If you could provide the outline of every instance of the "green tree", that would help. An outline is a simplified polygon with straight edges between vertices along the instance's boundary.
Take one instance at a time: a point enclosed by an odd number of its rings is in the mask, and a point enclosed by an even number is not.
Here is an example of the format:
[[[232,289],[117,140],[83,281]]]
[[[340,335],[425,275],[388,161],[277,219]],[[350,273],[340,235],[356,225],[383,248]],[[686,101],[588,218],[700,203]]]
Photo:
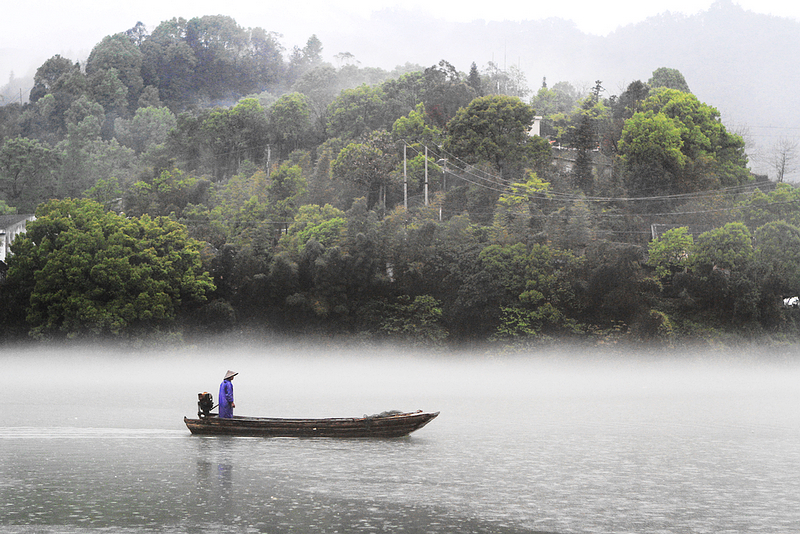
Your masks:
[[[388,306],[380,328],[384,333],[389,334],[392,338],[409,342],[416,345],[438,345],[447,338],[447,330],[441,324],[443,313],[440,303],[433,297],[429,295],[420,295],[413,298],[407,295],[403,295],[398,298],[396,303]]]
[[[653,305],[653,298],[660,290],[660,284],[649,276],[648,272],[642,268],[642,261],[645,256],[643,247],[635,244],[602,240],[594,240],[586,249],[584,264],[585,271],[581,273],[581,300],[583,320],[603,328],[613,328],[620,325],[632,325],[647,317]]]
[[[4,200],[0,200],[0,215],[15,214],[16,214],[17,210],[17,209],[18,208],[9,206]]]
[[[280,159],[287,157],[290,152],[299,148],[310,128],[310,107],[305,96],[300,93],[289,93],[283,95],[269,108],[268,113],[270,136],[278,146]]]
[[[9,283],[28,290],[27,319],[34,337],[92,337],[109,335],[125,337],[172,328],[179,313],[192,303],[203,301],[214,288],[208,274],[202,271],[200,260],[200,243],[187,238],[185,227],[165,218],[127,218],[105,211],[101,205],[89,200],[60,200],[41,205],[37,211],[37,220],[29,224],[26,234],[15,240],[8,275]]]
[[[178,217],[182,216],[183,210],[190,204],[200,204],[203,200],[202,196],[208,185],[207,180],[199,180],[195,177],[177,168],[167,170],[165,169],[151,179],[137,181],[127,189],[125,197],[125,209],[132,214],[139,215],[147,214],[165,216],[172,214]]]
[[[194,17],[187,22],[184,40],[192,50],[197,61],[192,77],[194,89],[199,98],[215,103],[238,95],[252,93],[256,88],[250,85],[251,77],[241,71],[240,65],[247,65],[243,60],[247,55],[249,42],[249,35],[233,18],[222,15],[210,15],[201,17]]]
[[[780,183],[766,195],[759,190],[757,190],[745,200],[741,202],[742,220],[752,231],[770,222],[783,221],[796,226],[800,226],[800,212],[796,208],[800,199],[800,188],[786,183]]]
[[[613,104],[613,112],[614,118],[628,119],[635,113],[641,109],[642,102],[647,98],[650,92],[650,86],[639,80],[629,83],[626,89]]]
[[[285,65],[283,59],[283,48],[279,41],[281,36],[275,32],[267,31],[259,27],[249,29],[249,47],[245,53],[242,70],[252,79],[252,86],[261,91],[266,90],[279,84],[283,79],[285,72]]]
[[[140,170],[139,163],[133,150],[119,144],[116,139],[109,141],[101,141],[94,143],[86,165],[86,179],[80,194],[86,196],[87,190],[97,185],[99,181],[104,180],[110,177],[119,179],[120,183],[129,184],[133,182],[136,175]],[[122,195],[118,195],[114,198],[118,198]]]
[[[588,246],[597,241],[599,232],[597,215],[585,201],[567,202],[565,206],[549,212],[545,221],[544,230],[550,243],[554,246],[562,249],[575,251],[580,254]]]
[[[39,202],[55,191],[55,178],[53,174],[57,166],[57,157],[51,149],[38,141],[21,137],[6,139],[0,148],[0,191],[4,200],[24,211],[32,211]]]
[[[760,276],[764,287],[768,289],[770,295],[776,299],[782,296],[795,296],[800,294],[800,228],[782,221],[774,221],[758,228],[755,233],[755,259],[760,268]]]
[[[207,156],[216,181],[228,178],[238,172],[240,165],[247,161],[259,164],[265,160],[269,138],[269,128],[265,110],[256,98],[245,98],[229,109],[217,108],[199,118],[201,122],[200,128],[190,117],[183,121],[178,116],[178,125],[171,136],[176,145],[185,147],[188,151],[193,149],[193,145],[199,143]]]
[[[528,242],[534,233],[541,230],[543,214],[540,205],[548,196],[550,189],[550,184],[542,180],[534,173],[530,173],[526,182],[512,184],[507,191],[500,195],[495,209],[493,227],[495,231],[494,239],[499,243],[522,242]]]
[[[159,108],[163,107],[163,103],[161,101],[158,88],[151,85],[144,87],[140,96],[137,102],[136,108],[143,108],[152,107]]]
[[[421,70],[419,71],[405,73],[395,79],[388,79],[381,84],[383,104],[387,114],[387,118],[391,120],[396,120],[414,110],[419,103],[423,101],[429,85],[429,80]]]
[[[448,124],[448,137],[445,142],[446,149],[469,163],[487,161],[493,164],[503,177],[508,178],[522,167],[534,164],[534,158],[537,152],[537,145],[528,134],[533,121],[533,109],[516,97],[500,95],[490,95],[474,99],[466,108],[461,108],[456,115]]]
[[[468,85],[473,88],[477,96],[483,96],[484,94],[481,77],[476,64],[473,62],[471,65],[470,70],[468,74],[467,81]]]
[[[719,110],[700,101],[692,94],[668,89],[657,91],[642,103],[643,109],[655,111],[675,120],[680,124],[683,143],[682,151],[689,158],[692,165],[690,178],[703,185],[702,179],[712,187],[741,185],[751,178],[747,169],[747,157],[744,151],[744,142],[741,136],[727,131],[721,120]]]
[[[732,222],[722,227],[701,234],[695,242],[690,254],[690,263],[691,267],[705,274],[709,273],[713,269],[722,269],[728,271],[742,271],[750,265],[754,257],[754,251],[752,241],[752,235],[746,226],[740,222]]]
[[[383,95],[380,88],[374,88],[366,85],[362,85],[356,88],[344,90],[328,107],[327,114],[327,133],[329,137],[340,137],[352,140],[356,140],[368,133],[384,126],[384,108]]]
[[[142,54],[142,76],[144,85],[156,87],[163,102],[175,112],[184,110],[195,102],[197,89],[194,84],[194,73],[199,61],[193,49],[185,40],[188,29],[188,21],[182,18],[173,18],[158,25],[140,47]]]
[[[118,118],[115,122],[115,135],[121,144],[133,149],[138,153],[144,152],[154,145],[165,145],[169,132],[178,124],[175,116],[167,107],[139,107],[131,119]]]
[[[704,233],[698,236],[690,253],[690,263],[691,275],[685,280],[680,280],[677,289],[681,291],[685,290],[695,300],[694,308],[713,313],[715,320],[722,324],[734,324],[751,323],[759,317],[761,309],[763,281],[759,281],[753,276],[756,265],[751,233],[744,224],[737,221]]]
[[[600,93],[604,90],[601,85],[602,81],[597,80],[592,93],[582,101],[578,110],[572,121],[575,125],[570,145],[578,151],[573,172],[576,186],[587,194],[592,194],[594,189],[594,181],[592,161],[592,152],[600,147],[600,133],[601,125],[608,117],[608,109],[600,98]]]
[[[620,149],[623,161],[628,171],[627,185],[632,194],[644,196],[654,196],[659,193],[680,193],[680,174],[686,164],[686,157],[682,151],[683,145],[680,126],[672,119],[662,114],[657,114],[652,111],[638,112],[632,118],[625,122],[620,143]]]
[[[497,337],[535,336],[576,331],[577,324],[566,313],[575,309],[575,294],[570,282],[570,276],[565,276],[581,262],[570,254],[555,251],[544,245],[534,245],[529,249],[520,243],[508,246],[492,245],[481,250],[480,260],[484,270],[492,282],[498,308],[492,313],[498,317]]]
[[[71,111],[81,108],[74,115],[76,119],[68,121],[66,138],[55,147],[59,153],[61,164],[59,175],[59,197],[78,197],[92,185],[90,169],[92,157],[102,144],[101,134],[102,124],[102,108],[98,106],[93,110],[91,106],[79,106],[82,100],[75,103]]]
[[[627,169],[628,186],[634,193],[647,195],[684,193],[740,185],[750,179],[742,137],[726,130],[716,109],[701,102],[693,95],[672,89],[661,89],[653,92],[641,105],[642,110],[625,122],[620,143],[620,150]]]
[[[108,179],[100,178],[90,189],[85,192],[84,197],[88,198],[106,207],[107,208],[121,200],[123,191],[117,178],[113,177]]]
[[[604,134],[602,141],[604,147],[612,153],[616,155],[620,153],[619,143],[626,120],[630,119],[637,112],[641,110],[641,104],[648,96],[650,89],[648,85],[639,80],[629,83],[626,89],[618,98],[613,96],[608,101],[611,114],[610,123]]]
[[[307,41],[305,46],[301,49],[299,47],[295,47],[291,55],[287,71],[287,76],[291,82],[295,81],[302,75],[322,63],[322,57],[321,55],[323,47],[321,42],[316,35],[312,35]]]
[[[392,174],[392,179],[396,176],[398,180],[405,180],[404,187],[407,187],[407,193],[409,197],[417,197],[423,199],[419,202],[424,203],[425,189],[425,177],[427,168],[428,186],[428,197],[429,203],[435,191],[442,191],[442,186],[443,170],[435,161],[432,157],[428,156],[426,161],[425,152],[415,147],[409,147],[407,160],[398,162]],[[405,166],[405,176],[403,176],[404,168]]]
[[[444,135],[438,127],[429,124],[424,104],[420,103],[408,115],[397,119],[394,123],[392,129],[392,138],[405,145],[405,161],[397,163],[395,173],[399,176],[405,172],[404,179],[407,179],[408,187],[407,192],[413,196],[423,193],[426,167],[425,147],[436,147],[441,145]],[[443,190],[442,176],[443,169],[437,163],[435,158],[429,155],[427,161],[428,185],[436,185],[435,189],[430,189],[429,193]]]
[[[73,102],[66,115],[67,125],[67,136],[55,146],[61,163],[58,172],[58,197],[79,197],[99,179],[114,176],[127,183],[137,171],[135,168],[136,160],[133,150],[122,146],[114,139],[105,142],[101,137],[104,114],[103,107],[84,96]]]
[[[655,268],[657,276],[664,278],[687,267],[689,263],[688,253],[692,249],[694,241],[692,236],[686,227],[672,228],[666,232],[661,236],[649,243],[648,250],[648,264]]]
[[[50,142],[53,146],[66,133],[67,123],[66,115],[74,102],[89,93],[89,89],[86,77],[78,64],[56,55],[48,60],[38,69],[34,79],[35,83],[30,96],[33,105],[22,114],[23,134],[28,137],[34,137]]]
[[[683,75],[676,69],[662,67],[654,70],[651,77],[648,81],[648,85],[653,89],[662,87],[681,91],[687,93],[691,92],[687,83]]]
[[[230,117],[230,109],[216,108],[201,118],[202,124],[198,137],[210,160],[210,167],[215,181],[221,181],[237,172],[240,155],[236,148],[237,134],[232,130],[233,122]]]
[[[408,144],[433,147],[440,145],[443,139],[441,130],[434,125],[430,125],[426,119],[427,116],[424,103],[418,103],[416,108],[404,116],[397,119],[392,126],[392,135],[395,140],[402,141]]]
[[[306,192],[306,181],[301,168],[297,165],[290,165],[286,163],[280,166],[271,176],[271,182],[267,190],[268,196],[274,212],[279,220],[284,221],[288,221],[294,218],[302,204],[301,199]]]
[[[214,203],[220,210],[225,218],[233,218],[235,212],[243,208],[246,202],[255,197],[259,203],[267,204],[269,200],[269,190],[270,182],[264,170],[258,170],[252,173],[243,172],[235,175],[223,185],[214,190]]]
[[[113,130],[113,124],[115,119],[126,114],[126,109],[128,105],[128,100],[129,90],[119,78],[119,73],[116,69],[112,68],[107,70],[98,70],[88,77],[91,95],[93,100],[102,107],[106,115],[103,124],[104,137],[111,137]]]
[[[53,92],[57,89],[59,82],[66,75],[79,68],[72,61],[57,54],[47,60],[38,68],[34,78],[34,86],[31,90],[30,97],[30,102],[35,102],[44,96]]]
[[[234,106],[230,110],[228,118],[230,122],[229,131],[233,132],[234,148],[237,158],[237,169],[245,159],[258,164],[264,162],[269,136],[268,138],[269,126],[266,111],[255,98],[246,98],[241,100]]]
[[[315,125],[321,126],[324,131],[326,118],[325,117],[327,108],[335,99],[342,90],[339,80],[339,76],[335,68],[330,65],[323,64],[303,74],[292,86],[292,91],[304,95],[307,104]]]
[[[546,84],[541,87],[535,96],[531,99],[531,105],[538,115],[546,116],[565,115],[571,113],[577,104],[581,96],[577,89],[568,82],[558,82],[549,89]]]
[[[209,172],[204,166],[207,161],[207,142],[208,132],[204,125],[209,113],[199,113],[196,117],[194,113],[183,112],[176,115],[176,125],[168,134],[166,145],[167,151],[179,163],[181,167],[191,171]]]
[[[558,82],[549,89],[545,82],[531,101],[531,106],[535,111],[536,115],[542,116],[545,120],[541,123],[541,135],[553,141],[566,145],[568,138],[568,131],[571,125],[570,118],[574,112],[581,95],[569,82]]]
[[[86,63],[86,72],[90,79],[104,80],[102,76],[95,75],[105,72],[113,72],[118,81],[126,89],[119,92],[125,96],[124,108],[134,109],[144,85],[141,73],[143,58],[142,53],[130,36],[124,33],[119,33],[114,35],[105,37],[92,50]],[[104,103],[100,102],[108,112],[110,108]]]
[[[340,151],[335,161],[331,162],[331,171],[333,176],[345,182],[355,184],[360,187],[360,191],[356,196],[367,196],[369,208],[377,203],[385,207],[386,190],[390,177],[390,173],[395,164],[396,156],[390,152],[394,150],[385,131],[375,134],[364,143],[351,143]]]
[[[478,94],[470,85],[461,79],[461,75],[454,66],[445,60],[441,60],[438,64],[425,69],[423,73],[423,90],[421,97],[429,121],[439,128],[444,129],[460,108],[467,106]]]
[[[311,240],[324,248],[336,247],[342,244],[346,232],[347,224],[345,213],[329,205],[322,206],[306,204],[300,207],[283,241],[287,249],[301,251]]]

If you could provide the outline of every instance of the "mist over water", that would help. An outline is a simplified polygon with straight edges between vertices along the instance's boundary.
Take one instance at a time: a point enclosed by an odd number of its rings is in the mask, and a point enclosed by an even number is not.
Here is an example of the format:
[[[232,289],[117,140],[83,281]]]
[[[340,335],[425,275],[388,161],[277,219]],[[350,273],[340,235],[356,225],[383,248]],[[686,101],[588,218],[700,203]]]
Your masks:
[[[253,343],[141,351],[104,349],[4,350],[0,357],[8,401],[0,424],[0,532],[77,532],[111,529],[115,531],[222,532],[800,532],[800,369],[792,347],[755,354],[748,352],[616,354],[581,351],[544,352],[524,355],[427,354],[410,350]],[[196,413],[196,393],[207,390],[215,396],[226,369],[240,372],[234,381],[236,414],[281,417],[350,417],[393,409],[441,411],[440,417],[409,437],[397,440],[266,439],[191,437],[181,418]]]

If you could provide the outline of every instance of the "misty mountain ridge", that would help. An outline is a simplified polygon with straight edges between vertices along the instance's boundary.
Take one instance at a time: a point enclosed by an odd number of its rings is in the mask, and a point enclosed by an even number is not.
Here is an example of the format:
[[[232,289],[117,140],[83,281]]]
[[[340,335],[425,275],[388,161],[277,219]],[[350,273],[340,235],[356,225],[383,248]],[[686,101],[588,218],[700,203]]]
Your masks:
[[[752,166],[761,167],[760,156],[782,136],[797,137],[800,109],[787,106],[787,94],[796,86],[800,75],[800,58],[790,52],[800,48],[800,22],[786,18],[759,14],[745,10],[729,0],[719,0],[706,11],[691,16],[668,12],[620,28],[604,37],[583,33],[573,22],[556,18],[522,21],[454,23],[439,19],[425,19],[402,10],[387,10],[376,14],[356,33],[332,30],[317,33],[330,52],[334,46],[351,52],[363,64],[388,68],[408,61],[430,66],[444,58],[464,72],[473,61],[482,69],[491,61],[501,67],[515,65],[525,74],[532,93],[538,90],[545,78],[548,85],[567,80],[579,89],[587,89],[600,79],[609,96],[622,93],[627,84],[638,79],[647,81],[656,68],[665,67],[678,69],[684,76],[695,96],[720,110],[725,125],[745,135]]]
[[[620,28],[604,37],[584,33],[571,21],[555,18],[517,22],[455,22],[422,16],[410,10],[390,9],[377,12],[368,19],[352,19],[352,25],[313,29],[323,44],[326,58],[348,51],[364,67],[378,67],[389,70],[404,64],[434,65],[444,58],[464,73],[474,61],[482,70],[491,62],[502,68],[517,66],[525,75],[532,95],[545,80],[549,85],[567,80],[577,88],[588,90],[596,80],[601,80],[608,96],[623,92],[627,84],[638,79],[646,81],[657,67],[677,68],[685,77],[693,93],[701,100],[717,108],[728,127],[745,135],[752,166],[759,167],[759,154],[774,144],[779,137],[797,137],[800,110],[786,105],[786,93],[796,86],[800,72],[800,59],[789,51],[800,49],[800,21],[747,11],[729,0],[719,0],[706,11],[691,16],[668,12]],[[19,101],[19,71],[16,79],[1,90],[5,103]],[[248,27],[249,21],[240,19],[239,24]],[[109,34],[124,30],[110,27]],[[22,87],[25,99],[30,88]],[[288,53],[293,46],[284,42]],[[80,62],[86,58],[69,58]],[[279,32],[282,28],[266,28]]]

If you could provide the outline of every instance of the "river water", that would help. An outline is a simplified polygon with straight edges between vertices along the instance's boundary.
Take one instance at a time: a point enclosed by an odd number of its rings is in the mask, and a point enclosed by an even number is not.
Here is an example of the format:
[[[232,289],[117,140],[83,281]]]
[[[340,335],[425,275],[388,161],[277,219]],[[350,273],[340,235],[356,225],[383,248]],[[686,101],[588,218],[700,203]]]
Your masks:
[[[782,357],[733,354],[598,355],[588,352],[497,357],[459,355],[447,357],[384,351],[257,345],[148,351],[5,350],[1,355],[5,405],[0,421],[0,532],[182,532],[348,533],[352,532],[599,533],[800,533],[800,365],[791,361],[792,350],[784,349]],[[219,382],[228,368],[240,372],[234,381],[237,414],[282,417],[360,416],[391,409],[441,411],[440,417],[409,437],[393,440],[271,439],[190,436],[181,419],[196,412],[196,393],[208,389],[216,399]]]

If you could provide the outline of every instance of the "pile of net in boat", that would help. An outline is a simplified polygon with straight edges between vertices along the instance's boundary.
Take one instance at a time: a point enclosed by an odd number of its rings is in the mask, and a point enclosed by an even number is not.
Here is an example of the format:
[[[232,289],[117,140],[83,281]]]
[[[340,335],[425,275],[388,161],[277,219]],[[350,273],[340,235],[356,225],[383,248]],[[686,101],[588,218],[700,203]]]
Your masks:
[[[382,418],[395,416],[404,413],[404,412],[397,410],[390,410],[382,412],[377,414],[369,415],[364,414],[363,418],[366,419]]]

